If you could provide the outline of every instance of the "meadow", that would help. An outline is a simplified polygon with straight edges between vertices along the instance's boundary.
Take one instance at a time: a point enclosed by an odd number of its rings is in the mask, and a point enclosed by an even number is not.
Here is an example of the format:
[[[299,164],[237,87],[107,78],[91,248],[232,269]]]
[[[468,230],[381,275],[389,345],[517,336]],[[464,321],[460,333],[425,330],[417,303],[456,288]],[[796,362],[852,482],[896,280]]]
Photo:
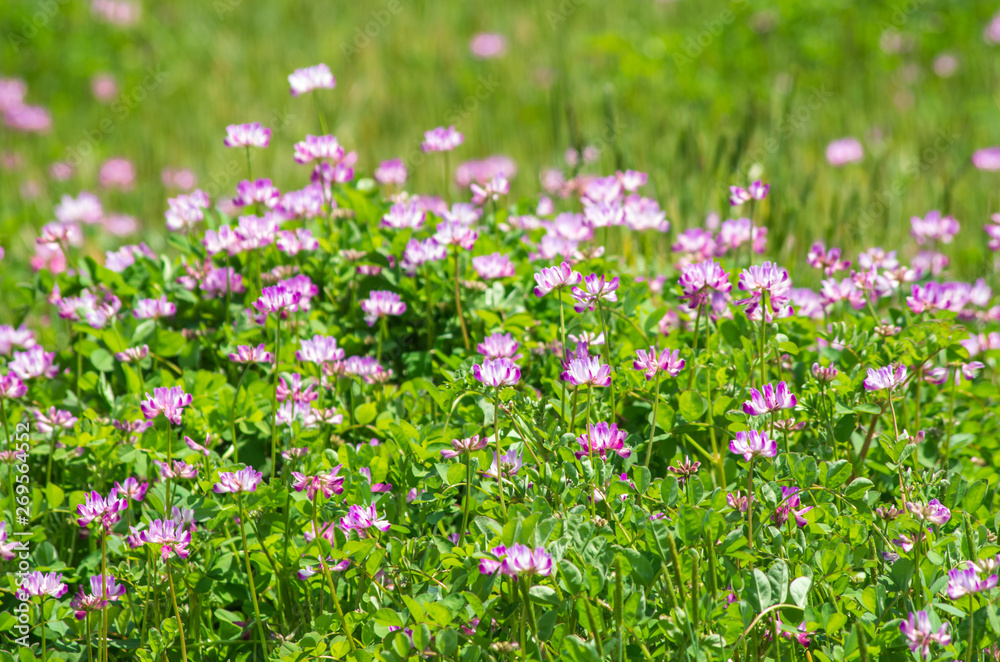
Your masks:
[[[0,383],[0,660],[790,660],[999,660],[998,417],[1000,177],[1000,14],[982,3],[926,2],[514,2],[490,6],[398,0],[355,5],[44,0],[0,8]]]

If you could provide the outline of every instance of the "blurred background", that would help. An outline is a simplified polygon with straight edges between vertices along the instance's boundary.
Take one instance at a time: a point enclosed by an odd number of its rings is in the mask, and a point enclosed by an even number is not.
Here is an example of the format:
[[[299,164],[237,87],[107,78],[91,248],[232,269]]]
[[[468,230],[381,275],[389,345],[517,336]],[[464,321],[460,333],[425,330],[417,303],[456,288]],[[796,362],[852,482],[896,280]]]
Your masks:
[[[660,201],[676,233],[703,224],[709,213],[731,216],[727,187],[761,179],[773,185],[763,216],[770,233],[770,254],[812,285],[821,278],[804,264],[809,244],[818,238],[843,248],[848,259],[872,244],[900,249],[900,258],[914,255],[909,219],[935,209],[956,217],[963,230],[947,249],[955,276],[973,278],[992,268],[982,227],[998,209],[999,156],[984,149],[1000,143],[1000,4],[951,0],[765,1],[544,0],[479,3],[379,0],[363,3],[250,2],[243,0],[4,0],[0,9],[0,78],[7,80],[0,89],[0,239],[9,259],[33,255],[35,238],[63,194],[96,193],[111,221],[94,254],[142,238],[156,250],[165,247],[163,219],[167,198],[197,185],[218,200],[232,195],[245,174],[243,153],[223,147],[226,124],[259,121],[274,131],[269,148],[254,153],[254,177],[270,177],[282,191],[306,185],[309,169],[292,162],[292,145],[308,133],[321,134],[318,112],[346,149],[358,151],[357,176],[368,177],[380,161],[398,156],[410,165],[410,192],[441,194],[441,163],[418,152],[424,130],[452,123],[467,139],[450,157],[453,170],[463,161],[503,155],[513,161],[512,195],[537,200],[543,185],[581,171],[602,175],[628,168],[649,173],[648,195]],[[322,62],[330,66],[338,86],[308,96],[290,97],[287,77],[293,70]]]

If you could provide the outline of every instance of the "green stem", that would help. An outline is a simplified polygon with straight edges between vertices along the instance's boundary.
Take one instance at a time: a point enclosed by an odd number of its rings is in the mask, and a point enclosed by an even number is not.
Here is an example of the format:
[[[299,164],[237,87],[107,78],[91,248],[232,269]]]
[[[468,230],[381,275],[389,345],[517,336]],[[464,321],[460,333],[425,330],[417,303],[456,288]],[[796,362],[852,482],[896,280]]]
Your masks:
[[[655,434],[659,397],[659,391],[661,374],[658,370],[654,388],[652,392],[654,400],[652,412],[652,420],[649,441],[643,466],[648,467],[651,457],[653,441]]]
[[[8,467],[7,476],[8,474],[9,488],[8,493],[11,506],[11,523],[15,522],[16,506],[13,465],[11,460],[7,462]],[[11,449],[9,426],[4,404],[5,399],[0,396],[0,416],[2,420],[6,436],[6,450],[10,453]],[[54,452],[54,446],[50,451],[49,458],[51,462],[51,457]]]
[[[46,623],[44,619],[44,612],[43,603],[39,602],[39,619],[41,622],[41,638],[42,658],[43,662],[47,661]]]
[[[948,430],[944,442],[944,467],[947,469],[950,453],[951,439],[954,427],[954,412],[955,402],[956,380],[953,375],[950,399],[950,410],[948,422]],[[919,433],[919,428],[915,433],[915,434]]]
[[[251,565],[249,548],[245,531],[245,520],[247,516],[242,504],[242,497],[238,491],[236,494],[237,503],[240,514],[239,524],[243,546],[248,583],[251,593],[253,607],[258,628],[258,633],[260,637],[262,649],[267,652],[267,640],[260,613],[257,594]]]
[[[281,313],[279,312],[276,317],[277,323],[275,334],[275,349],[273,382],[274,386],[272,398],[272,436],[271,453],[272,463],[270,481],[272,484],[277,474],[278,457],[277,452],[277,393],[279,374],[280,358],[280,348],[281,338],[280,334],[281,322]]]
[[[225,259],[226,279],[225,306],[225,319],[227,332],[232,329],[230,308],[231,304],[230,261],[230,257],[227,250]]]
[[[434,332],[433,309],[433,292],[431,286],[431,269],[427,266],[425,273],[426,309],[427,333],[427,350],[431,351],[434,345]]]
[[[969,605],[970,609],[969,614],[969,633],[968,662],[975,662],[977,651],[975,651],[974,628],[974,605],[973,601],[974,597],[971,592],[969,595]]]
[[[463,540],[467,530],[467,523],[471,506],[472,492],[472,480],[471,457],[471,452],[465,452],[466,472],[466,496],[462,527],[460,534],[460,542]],[[499,467],[499,458],[498,465]]]
[[[753,518],[752,495],[752,482],[754,458],[751,458],[749,465],[747,489],[747,510],[748,532],[748,537],[749,547],[752,553],[754,543],[753,534]]]
[[[711,376],[712,365],[706,366],[707,385],[706,392],[706,398],[708,402],[708,421],[711,445],[712,445],[713,457],[717,475],[718,487],[723,488],[726,486],[723,458],[719,451],[716,436],[714,421],[714,401],[712,397]],[[705,329],[706,337],[705,350],[710,353],[711,327],[711,320],[710,315],[706,315],[706,320]]]
[[[611,339],[606,327],[602,301],[598,298],[598,308],[601,320],[602,330],[605,340],[605,349],[606,361],[610,368],[612,373],[610,386],[611,408],[611,421],[613,424],[616,420],[616,404],[614,378],[614,367],[611,361],[612,348],[611,345]]]
[[[101,550],[102,600],[107,601],[107,530],[101,530]],[[102,615],[101,630],[101,651],[100,655],[102,660],[108,661],[108,606],[101,610]]]
[[[230,422],[234,459],[235,463],[239,463],[237,439],[235,421],[235,414],[237,407],[238,398],[243,381],[250,364],[245,364],[245,366],[238,381],[234,395],[234,401],[231,409]]]
[[[166,563],[168,579],[173,606],[177,622],[178,634],[181,643],[182,661],[187,662],[185,635],[182,620],[179,611],[172,575],[171,565],[168,559]]]
[[[500,411],[498,393],[494,400],[495,445],[496,460],[497,486],[501,510],[506,522],[507,514],[504,498],[504,494],[502,482],[502,473],[501,448],[499,434],[499,415]]]

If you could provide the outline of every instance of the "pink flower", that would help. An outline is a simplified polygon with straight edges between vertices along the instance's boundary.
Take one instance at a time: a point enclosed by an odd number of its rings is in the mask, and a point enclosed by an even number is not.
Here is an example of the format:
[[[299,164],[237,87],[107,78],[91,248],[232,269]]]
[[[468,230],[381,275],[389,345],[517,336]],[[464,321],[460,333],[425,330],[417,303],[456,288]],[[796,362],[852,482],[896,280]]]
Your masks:
[[[920,520],[925,520],[933,524],[942,525],[948,522],[951,518],[951,513],[949,509],[942,504],[936,499],[931,499],[926,505],[915,502],[907,502],[906,507],[914,517]]]
[[[637,359],[633,363],[634,370],[643,372],[647,381],[651,380],[661,371],[665,371],[672,377],[676,377],[685,365],[685,360],[679,358],[679,350],[676,349],[672,351],[665,349],[658,353],[654,345],[647,350],[636,350]]]
[[[301,342],[301,347],[296,353],[296,360],[319,364],[327,362],[338,361],[344,358],[345,354],[344,350],[338,346],[337,339],[330,336],[323,336],[317,334],[311,339],[306,339]]]
[[[136,319],[159,319],[165,317],[173,317],[176,313],[176,305],[168,301],[165,295],[157,299],[140,299],[136,304],[133,314]]]
[[[344,161],[346,156],[345,151],[335,136],[331,135],[307,135],[304,141],[297,142],[294,146],[294,161],[299,164],[306,164],[311,162],[327,160],[336,164]]]
[[[619,280],[617,276],[607,282],[605,275],[590,274],[583,281],[584,287],[572,287],[571,296],[578,302],[573,306],[576,312],[581,313],[587,310],[593,311],[598,303],[603,301],[612,302],[617,302],[616,290],[619,286]]]
[[[624,441],[627,436],[627,431],[618,429],[615,423],[601,422],[595,425],[588,425],[588,432],[579,436],[578,441],[582,450],[575,453],[578,459],[586,455],[598,454],[602,461],[607,461],[607,451],[613,451],[624,459],[631,456],[631,449],[624,448]]]
[[[456,221],[446,221],[436,225],[436,233],[433,238],[438,244],[445,245],[456,245],[467,250],[471,250],[475,242],[478,238],[478,232],[477,232],[464,223]]]
[[[388,532],[392,525],[385,518],[378,516],[374,502],[366,507],[362,507],[357,505],[350,505],[347,517],[341,518],[340,525],[346,534],[352,530],[356,531],[361,538],[367,537],[367,530],[373,527],[383,532]]]
[[[329,498],[334,494],[342,494],[343,490],[344,477],[337,475],[343,466],[338,464],[327,473],[309,476],[296,472],[292,472],[293,479],[292,486],[297,492],[306,491],[309,499],[314,500],[321,491],[325,498]]]
[[[241,345],[237,347],[237,352],[228,354],[231,362],[238,363],[266,363],[270,364],[273,360],[272,353],[265,351],[265,343],[260,343],[255,347],[253,346]]]
[[[17,375],[11,372],[9,372],[0,377],[0,400],[23,398],[27,391],[27,387]]]
[[[822,269],[827,277],[834,275],[838,271],[843,271],[849,269],[851,261],[840,261],[841,251],[839,248],[832,248],[827,252],[824,242],[817,241],[811,247],[807,255],[807,260],[809,264],[815,268]]]
[[[491,280],[513,276],[515,272],[514,265],[510,260],[509,256],[499,253],[493,253],[488,255],[483,255],[472,258],[472,265],[481,278],[485,280]]]
[[[894,367],[891,365],[877,369],[867,368],[867,377],[864,381],[864,386],[866,390],[881,390],[888,389],[893,390],[898,386],[904,383],[907,375],[907,370],[906,366],[900,364]]]
[[[791,282],[787,270],[765,260],[764,264],[751,266],[740,274],[738,287],[742,291],[748,292],[750,296],[734,302],[738,305],[744,306],[749,320],[760,321],[762,312],[766,322],[771,322],[774,317],[789,317],[793,312],[789,297]],[[762,307],[765,295],[767,305]]]
[[[750,416],[758,416],[778,411],[782,409],[793,409],[797,404],[797,399],[795,395],[791,394],[785,382],[781,380],[775,388],[772,384],[765,384],[760,392],[755,388],[750,389],[751,399],[743,403],[743,412]]]
[[[490,387],[497,388],[516,385],[519,381],[521,376],[520,370],[514,362],[506,358],[498,358],[493,360],[487,359],[480,364],[473,364],[473,373],[476,380]]]
[[[537,285],[534,290],[536,296],[541,297],[554,290],[579,284],[583,278],[582,274],[572,269],[571,265],[566,262],[562,262],[559,266],[543,268],[533,276]]]
[[[835,167],[839,167],[851,163],[857,162],[863,159],[864,151],[862,144],[856,139],[852,138],[844,138],[832,142],[827,146],[825,155],[828,162]]]
[[[505,37],[499,34],[487,33],[480,33],[475,35],[470,42],[469,48],[472,54],[478,58],[483,59],[489,59],[499,57],[506,53],[507,47],[507,41]]]
[[[162,520],[158,519],[151,522],[148,529],[139,532],[135,527],[131,527],[132,533],[130,544],[159,546],[162,560],[166,561],[172,552],[181,559],[186,559],[189,554],[188,546],[191,541],[191,531],[185,527],[183,522],[172,519]]]
[[[23,352],[14,352],[14,359],[8,363],[8,367],[21,381],[41,377],[52,378],[58,374],[59,370],[58,366],[54,365],[55,352],[45,352],[42,346],[34,346]],[[12,388],[16,390],[16,385]]]
[[[155,388],[152,396],[146,392],[146,400],[141,401],[140,406],[145,418],[150,421],[154,420],[162,414],[168,421],[176,425],[181,425],[183,409],[192,403],[193,396],[184,392],[182,386],[175,386],[170,388]]]
[[[68,590],[68,585],[62,582],[63,574],[53,573],[44,573],[37,571],[33,571],[26,574],[24,579],[18,590],[18,593],[22,592],[29,597],[39,597],[50,596],[58,599],[64,595]]]
[[[269,145],[269,141],[271,136],[271,130],[262,126],[259,122],[243,124],[235,124],[226,126],[227,136],[224,140],[224,145],[231,148],[238,147],[258,147],[265,148]]]
[[[477,345],[477,351],[487,359],[493,359],[504,358],[515,360],[522,358],[522,355],[517,353],[519,345],[510,334],[494,333],[485,338],[483,342]]]
[[[477,183],[473,183],[469,186],[472,193],[472,203],[478,205],[483,205],[487,200],[497,201],[500,197],[509,193],[510,186],[507,178],[501,175],[497,175],[492,178],[482,186]]]
[[[921,246],[928,241],[932,242],[951,243],[954,237],[958,233],[960,228],[958,222],[951,216],[942,216],[938,210],[932,210],[922,218],[915,216],[911,217],[911,234]]]
[[[948,633],[948,625],[943,623],[937,631],[933,631],[927,611],[919,611],[915,614],[910,612],[907,620],[900,623],[900,630],[906,640],[911,652],[919,652],[923,660],[930,654],[930,644],[936,643],[942,646],[949,646],[952,640]]]
[[[127,477],[123,483],[115,482],[115,489],[127,497],[127,499],[139,502],[143,501],[149,486],[148,482],[139,483],[139,481],[133,477]]]
[[[831,366],[824,367],[817,363],[814,363],[811,370],[814,377],[821,382],[828,382],[833,380],[837,376],[839,371],[835,368]]]
[[[971,159],[973,164],[977,169],[989,171],[1000,170],[1000,147],[989,147],[978,150],[974,152]]]
[[[49,434],[57,430],[72,430],[78,419],[69,412],[52,406],[47,410],[33,410],[33,414],[38,431],[44,434]],[[0,394],[0,399],[4,398],[1,392]]]
[[[750,501],[752,500],[752,496],[748,497],[738,490],[734,493],[728,493],[726,497],[727,505],[733,509],[744,513],[748,510]]]
[[[422,226],[427,213],[411,200],[410,202],[405,204],[399,203],[392,205],[389,212],[384,215],[382,219],[381,226],[397,230],[409,228],[416,230]]]
[[[361,301],[360,305],[365,314],[364,318],[369,327],[373,326],[379,319],[389,316],[401,316],[407,309],[406,303],[402,302],[398,294],[390,291],[376,290],[369,293],[369,298]]]
[[[446,449],[441,451],[442,459],[452,459],[461,455],[486,449],[488,446],[489,438],[475,435],[469,438],[459,439],[454,439],[451,441],[452,449]]]
[[[308,229],[302,228],[298,228],[292,231],[282,231],[278,233],[276,244],[279,250],[290,256],[294,256],[303,251],[313,251],[319,249],[319,244]]]
[[[979,580],[979,573],[975,564],[970,561],[966,570],[955,569],[948,572],[948,586],[947,593],[950,599],[956,600],[964,596],[990,590],[998,585],[998,575],[994,574],[983,580]]]
[[[107,188],[117,188],[125,190],[131,189],[135,181],[135,172],[132,163],[126,159],[122,158],[113,158],[104,162],[101,167],[99,173],[99,179],[102,187]]]
[[[742,455],[747,462],[757,457],[774,458],[777,454],[777,445],[775,440],[769,439],[767,433],[753,430],[747,432],[740,431],[736,433],[736,438],[730,442],[730,449],[732,453]]]
[[[452,151],[464,141],[464,136],[452,126],[445,128],[441,126],[424,133],[425,139],[420,148],[425,152],[429,152]]]
[[[234,206],[238,207],[259,204],[268,209],[273,209],[277,206],[281,196],[280,191],[273,186],[270,179],[258,179],[254,181],[242,180],[237,187],[237,195],[232,201]]]
[[[254,317],[255,322],[260,325],[265,325],[267,316],[279,313],[282,318],[286,318],[289,311],[294,312],[299,311],[299,304],[302,298],[301,292],[292,291],[283,285],[262,288],[261,296],[252,304],[257,313]]]
[[[108,606],[110,602],[116,601],[127,592],[125,587],[117,583],[115,577],[110,575],[92,575],[89,580],[91,592],[88,596],[85,592],[83,586],[79,587],[79,591],[71,602],[71,606],[75,611],[75,617],[79,620],[84,620],[89,612],[102,610]]]
[[[225,473],[220,473],[220,481],[213,486],[214,493],[231,493],[254,492],[261,482],[263,476],[262,472],[255,471],[252,467],[248,466],[235,472]]]
[[[336,84],[335,78],[326,64],[321,63],[316,65],[296,70],[287,77],[290,85],[290,93],[293,97],[308,93],[316,89],[333,89]]]
[[[506,555],[500,568],[502,573],[512,577],[524,575],[529,577],[533,575],[550,576],[552,569],[552,558],[543,547],[539,546],[533,550],[529,547],[518,544],[514,544],[506,550]]]
[[[566,365],[566,369],[561,375],[561,379],[569,382],[576,386],[601,387],[607,387],[611,385],[610,366],[601,364],[598,356],[587,356],[585,352],[584,355],[570,360]]]
[[[77,506],[77,512],[79,516],[77,523],[83,529],[95,520],[100,520],[103,527],[107,532],[116,523],[121,520],[120,512],[128,507],[127,499],[118,497],[117,487],[111,489],[109,496],[105,498],[95,491],[85,495],[85,502]]]
[[[375,180],[380,184],[385,185],[396,185],[400,186],[406,183],[408,175],[406,166],[401,159],[396,158],[382,161],[375,170],[374,175]]]
[[[689,306],[696,308],[711,301],[717,294],[726,295],[732,290],[728,275],[718,263],[712,259],[683,267],[679,281],[682,291],[681,299],[686,299]]]

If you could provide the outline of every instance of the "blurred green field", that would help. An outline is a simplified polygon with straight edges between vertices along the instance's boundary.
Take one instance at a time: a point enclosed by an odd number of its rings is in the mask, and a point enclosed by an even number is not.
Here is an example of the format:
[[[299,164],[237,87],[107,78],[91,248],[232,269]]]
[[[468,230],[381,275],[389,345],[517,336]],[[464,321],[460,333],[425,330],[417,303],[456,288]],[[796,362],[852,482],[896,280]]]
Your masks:
[[[142,237],[155,247],[165,246],[160,231],[167,196],[159,177],[163,167],[190,167],[198,174],[200,187],[229,195],[238,179],[225,171],[241,155],[222,147],[226,124],[258,120],[275,129],[270,148],[256,156],[255,176],[270,176],[281,189],[302,187],[309,172],[291,160],[293,142],[320,129],[311,98],[290,98],[286,76],[297,68],[325,61],[337,77],[337,88],[318,95],[330,132],[359,154],[359,172],[369,172],[381,159],[414,154],[425,130],[453,122],[467,137],[451,162],[506,153],[520,166],[511,191],[524,197],[538,194],[540,170],[562,164],[567,146],[600,145],[602,158],[587,169],[602,174],[624,166],[650,173],[649,195],[656,195],[676,231],[701,223],[709,210],[728,215],[727,187],[757,175],[773,185],[764,218],[771,231],[771,254],[810,283],[818,279],[802,267],[809,241],[826,238],[853,257],[859,248],[879,243],[912,256],[908,218],[935,208],[954,215],[964,228],[949,252],[956,276],[975,277],[991,268],[981,226],[997,208],[998,173],[977,171],[969,162],[973,150],[1000,143],[1000,47],[985,43],[982,32],[995,9],[987,3],[938,0],[882,2],[772,0],[767,2],[554,0],[537,2],[471,3],[391,0],[362,3],[245,2],[238,0],[144,2],[138,24],[122,28],[98,20],[84,0],[7,0],[0,9],[3,41],[0,75],[22,77],[29,86],[27,102],[50,107],[55,127],[45,135],[24,135],[0,128],[0,151],[19,151],[24,163],[13,171],[0,171],[0,232],[9,257],[28,254],[37,227],[50,220],[59,195],[97,189],[97,168],[106,157],[123,156],[135,162],[140,183],[132,192],[100,193],[107,209],[134,215],[158,233]],[[827,143],[849,135],[862,140],[867,153],[862,163],[833,169],[823,157]],[[499,59],[479,60],[470,54],[469,41],[477,31],[505,34],[509,52]],[[440,163],[432,159],[411,171],[410,191],[440,193]],[[94,100],[89,81],[100,71],[118,78],[120,97],[110,105]],[[77,159],[79,172],[68,182],[52,182],[46,173],[52,161]],[[954,76],[935,75],[932,62],[944,52],[959,58]],[[40,198],[24,202],[18,192],[28,179],[42,186]]]

